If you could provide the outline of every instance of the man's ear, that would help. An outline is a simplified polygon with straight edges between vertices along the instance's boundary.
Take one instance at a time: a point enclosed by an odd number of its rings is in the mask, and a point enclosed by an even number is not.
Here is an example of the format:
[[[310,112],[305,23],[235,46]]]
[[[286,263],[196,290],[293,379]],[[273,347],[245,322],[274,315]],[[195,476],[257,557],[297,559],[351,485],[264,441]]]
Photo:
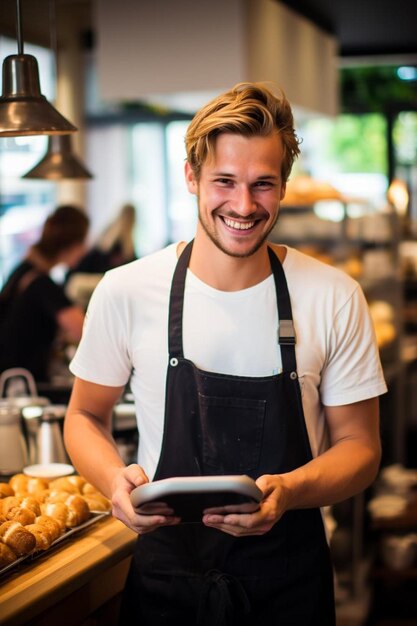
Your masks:
[[[198,192],[198,184],[193,170],[189,162],[187,160],[185,163],[185,178],[187,186],[189,192],[193,194],[197,194]]]
[[[281,185],[281,189],[280,200],[283,200],[285,196],[286,190],[286,183],[284,183]]]

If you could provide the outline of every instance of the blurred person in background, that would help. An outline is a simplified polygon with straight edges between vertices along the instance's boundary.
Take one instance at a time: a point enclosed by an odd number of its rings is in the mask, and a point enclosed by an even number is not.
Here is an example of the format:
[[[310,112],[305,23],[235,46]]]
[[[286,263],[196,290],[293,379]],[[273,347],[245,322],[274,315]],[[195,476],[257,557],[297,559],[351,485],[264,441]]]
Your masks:
[[[53,280],[50,274],[51,270],[60,263],[70,267],[76,266],[85,251],[85,242],[89,226],[89,219],[81,209],[71,205],[61,205],[45,221],[40,238],[28,251],[27,255],[11,274],[0,293],[0,372],[13,367],[20,367],[29,370],[37,382],[46,382],[49,378],[49,366],[54,344],[58,337],[71,343],[78,343],[81,337],[84,318],[84,311],[67,297],[62,286]]]
[[[137,258],[135,251],[134,238],[134,230],[136,222],[136,211],[133,205],[128,203],[123,205],[116,218],[107,226],[91,249],[82,257],[77,265],[69,271],[69,276],[78,273],[93,273],[102,274],[109,270],[134,260]]]

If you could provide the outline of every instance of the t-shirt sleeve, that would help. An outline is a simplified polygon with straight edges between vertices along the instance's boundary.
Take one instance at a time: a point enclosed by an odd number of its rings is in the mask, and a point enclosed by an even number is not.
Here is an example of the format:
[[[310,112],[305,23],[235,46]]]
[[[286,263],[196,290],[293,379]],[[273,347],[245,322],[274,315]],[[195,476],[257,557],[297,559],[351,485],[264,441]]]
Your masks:
[[[127,341],[127,320],[122,318],[126,315],[118,297],[109,291],[105,275],[97,286],[90,300],[85,318],[82,337],[74,357],[70,364],[70,371],[76,376],[84,380],[98,384],[112,386],[124,386],[128,381],[132,370]]]
[[[329,355],[323,369],[320,388],[321,399],[324,405],[335,406],[348,404],[381,395],[387,391],[379,356],[373,323],[371,319],[367,303],[361,288],[357,286],[348,300],[337,313],[332,326],[329,344]]]

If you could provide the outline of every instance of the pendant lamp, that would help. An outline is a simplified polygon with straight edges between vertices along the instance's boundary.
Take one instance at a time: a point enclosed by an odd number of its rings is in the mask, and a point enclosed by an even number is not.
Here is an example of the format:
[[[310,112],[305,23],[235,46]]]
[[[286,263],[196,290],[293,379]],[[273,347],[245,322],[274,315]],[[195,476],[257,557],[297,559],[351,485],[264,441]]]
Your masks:
[[[55,135],[48,137],[48,144],[46,153],[42,159],[29,171],[21,178],[36,179],[61,180],[64,179],[89,179],[93,178],[92,174],[88,170],[74,154],[72,150],[72,137],[69,135]],[[55,0],[50,0],[49,4],[50,8],[50,26],[51,48],[53,50],[56,67],[58,55],[57,50],[56,19],[55,12]]]
[[[56,110],[41,93],[37,60],[34,56],[23,53],[20,0],[16,0],[16,15],[18,54],[7,56],[3,63],[3,76],[2,95],[0,99],[0,137],[35,135],[63,135],[75,132],[77,128],[73,125]]]
[[[48,139],[48,147],[45,156],[28,172],[22,178],[55,180],[68,179],[88,179],[94,177],[73,153],[71,147],[71,137],[67,135],[51,136]]]

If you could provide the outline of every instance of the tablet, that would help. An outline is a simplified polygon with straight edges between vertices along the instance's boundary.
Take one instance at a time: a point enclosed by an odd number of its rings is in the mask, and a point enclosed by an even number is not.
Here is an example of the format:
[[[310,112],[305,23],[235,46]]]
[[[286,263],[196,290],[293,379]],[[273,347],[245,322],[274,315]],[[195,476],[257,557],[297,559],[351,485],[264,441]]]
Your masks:
[[[181,517],[182,522],[201,522],[203,513],[216,513],[221,514],[232,513],[251,513],[257,510],[263,494],[253,479],[245,475],[227,475],[225,476],[202,476],[176,477],[159,480],[139,486],[132,491],[130,495],[133,506],[142,514],[150,514],[175,515]]]

